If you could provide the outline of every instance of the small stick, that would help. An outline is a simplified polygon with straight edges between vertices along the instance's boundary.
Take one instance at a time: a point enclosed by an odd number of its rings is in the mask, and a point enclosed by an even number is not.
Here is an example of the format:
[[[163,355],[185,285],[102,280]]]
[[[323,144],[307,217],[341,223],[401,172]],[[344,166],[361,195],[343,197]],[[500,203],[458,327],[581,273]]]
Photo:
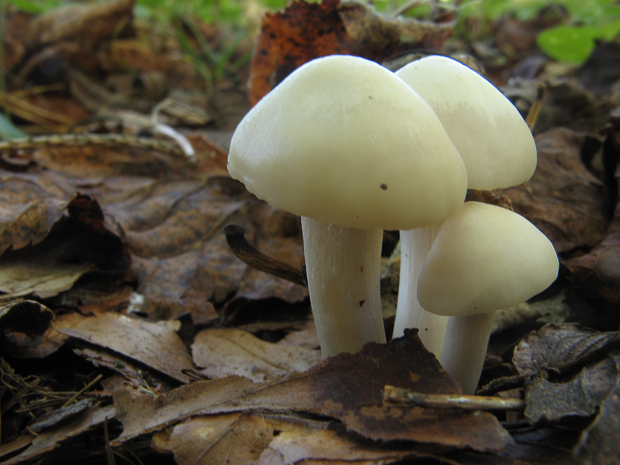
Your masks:
[[[167,152],[175,154],[183,154],[182,149],[175,143],[169,141],[152,138],[138,137],[116,134],[64,134],[60,135],[39,136],[22,139],[16,139],[0,141],[0,151],[13,150],[27,150],[53,146],[76,146],[99,145],[109,146],[120,145],[124,145],[137,148]]]
[[[95,384],[100,381],[103,377],[103,375],[99,374],[96,378],[89,383],[82,389],[73,396],[62,405],[63,408],[68,406],[70,403]]]
[[[226,236],[227,243],[235,255],[246,264],[258,270],[289,281],[307,288],[307,284],[303,273],[298,269],[285,262],[269,256],[261,252],[248,242],[245,237],[245,229],[239,225],[229,224],[224,229]]]
[[[541,82],[538,87],[537,91],[537,95],[527,115],[525,120],[529,127],[532,132],[533,132],[535,126],[539,116],[546,93],[546,85]]]
[[[474,396],[468,395],[423,394],[409,391],[410,390],[387,385],[384,388],[384,402],[387,403],[430,408],[470,410],[522,410],[525,406],[523,399],[504,399],[497,397]]]

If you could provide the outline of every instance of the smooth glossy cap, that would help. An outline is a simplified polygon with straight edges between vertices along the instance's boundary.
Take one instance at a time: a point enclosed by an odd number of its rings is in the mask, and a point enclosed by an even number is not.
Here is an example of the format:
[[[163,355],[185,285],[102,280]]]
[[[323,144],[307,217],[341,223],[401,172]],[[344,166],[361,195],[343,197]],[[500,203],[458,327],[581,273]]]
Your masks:
[[[410,63],[396,73],[427,101],[439,117],[452,141],[462,156],[468,172],[468,185],[469,189],[489,190],[514,186],[529,180],[535,171],[537,162],[537,152],[534,139],[529,128],[516,108],[496,87],[476,72],[455,60],[441,56],[430,56]]]
[[[555,281],[558,275],[559,263],[555,249],[546,236],[524,217],[501,207],[475,202],[466,202],[459,212],[445,220],[422,267],[418,285],[418,300],[423,308],[432,313],[448,316],[462,316],[487,313],[518,304],[540,293]]]
[[[238,126],[233,136],[228,161],[228,169],[232,177],[242,181],[249,191],[278,208],[323,222],[358,228],[411,229],[438,223],[461,206],[466,192],[466,171],[460,156],[430,106],[414,91],[393,73],[372,61],[352,56],[329,56],[311,61],[296,70],[252,108]]]

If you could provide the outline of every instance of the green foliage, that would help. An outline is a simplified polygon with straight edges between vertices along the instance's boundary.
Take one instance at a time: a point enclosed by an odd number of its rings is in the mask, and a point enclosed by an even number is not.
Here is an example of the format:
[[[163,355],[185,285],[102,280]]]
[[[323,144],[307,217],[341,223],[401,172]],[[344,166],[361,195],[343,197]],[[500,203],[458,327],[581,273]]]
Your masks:
[[[159,21],[168,22],[182,16],[195,16],[208,23],[228,24],[229,25],[238,24],[243,14],[243,8],[242,3],[236,0],[138,0],[136,8],[136,14],[140,16],[153,18]]]
[[[44,13],[53,9],[67,4],[66,0],[3,0],[0,4],[10,5],[14,7],[19,10],[23,11],[27,13],[35,14],[39,14]]]
[[[24,138],[28,137],[28,134],[24,133],[13,124],[4,114],[0,113],[0,139],[4,140],[13,139]]]
[[[599,39],[612,40],[620,34],[620,4],[615,0],[464,0],[461,5],[461,15],[462,19],[475,17],[482,21],[490,21],[509,14],[520,20],[530,20],[538,17],[545,7],[556,7],[556,13],[563,9],[567,14],[568,19],[562,24],[540,33],[537,39],[539,47],[552,58],[568,63],[581,64],[587,59],[595,45],[595,41]]]

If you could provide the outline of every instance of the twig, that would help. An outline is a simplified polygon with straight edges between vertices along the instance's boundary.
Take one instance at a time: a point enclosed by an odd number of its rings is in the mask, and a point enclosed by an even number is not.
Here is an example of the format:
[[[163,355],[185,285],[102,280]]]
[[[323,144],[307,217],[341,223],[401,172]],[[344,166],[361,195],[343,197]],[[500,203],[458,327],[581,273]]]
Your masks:
[[[387,385],[384,388],[384,402],[388,403],[429,408],[471,410],[522,410],[526,403],[521,399],[504,399],[497,397],[492,397],[461,395],[424,394],[408,391],[410,390]]]
[[[105,417],[104,420],[104,428],[105,444],[105,448],[108,464],[109,465],[115,465],[115,460],[113,451],[110,444],[110,438],[109,434],[107,417]]]
[[[546,95],[546,85],[541,82],[538,87],[537,91],[537,95],[526,117],[526,122],[533,133],[533,131],[539,116],[542,106],[543,101]]]
[[[62,405],[62,407],[66,407],[72,402],[76,399],[84,392],[89,389],[103,378],[103,375],[99,374],[96,378],[89,383],[82,389],[79,391]]]
[[[259,251],[246,240],[245,235],[245,229],[239,225],[230,224],[225,227],[226,240],[229,246],[235,255],[246,264],[256,269],[289,281],[302,286],[308,286],[302,271],[285,262],[269,256]]]
[[[122,145],[150,150],[156,150],[164,152],[172,153],[176,155],[184,155],[180,147],[175,143],[169,141],[157,139],[116,134],[62,134],[60,135],[38,136],[29,138],[0,141],[0,151],[15,150],[27,150],[50,146],[76,146],[99,145],[107,146]]]

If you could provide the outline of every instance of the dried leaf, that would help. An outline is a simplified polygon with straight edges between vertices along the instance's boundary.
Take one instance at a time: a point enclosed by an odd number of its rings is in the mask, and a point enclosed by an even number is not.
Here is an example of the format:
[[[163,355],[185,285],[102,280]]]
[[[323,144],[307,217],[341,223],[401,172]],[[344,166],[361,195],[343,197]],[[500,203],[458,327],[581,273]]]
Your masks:
[[[83,357],[98,367],[104,367],[121,375],[124,380],[117,388],[134,388],[143,392],[158,392],[164,389],[171,389],[166,385],[153,372],[145,373],[143,368],[137,364],[131,363],[131,361],[124,357],[96,347],[94,348],[74,349],[75,353]],[[110,381],[108,377],[103,383],[107,385],[115,383],[118,380]],[[113,395],[109,391],[107,395]],[[116,389],[110,389],[111,392]]]
[[[424,49],[439,49],[452,32],[451,24],[437,24],[426,22],[419,22],[413,19],[394,18],[377,14],[372,7],[361,3],[336,0],[327,0],[320,3],[309,3],[299,0],[293,2],[282,12],[267,14],[261,26],[261,32],[253,58],[251,67],[249,100],[252,105],[256,104],[261,98],[299,66],[315,58],[335,54],[347,54],[360,56],[379,62],[401,52],[417,48]]]
[[[110,37],[116,31],[119,24],[131,22],[134,0],[117,0],[109,3],[97,4],[77,4],[55,9],[36,18],[31,24],[27,41],[30,51],[37,49],[42,46],[62,41],[77,41],[83,45],[92,46]]]
[[[302,435],[326,428],[329,423],[286,415],[262,414],[236,412],[227,414],[205,416],[196,418],[175,426],[169,430],[155,435],[153,442],[156,450],[174,453],[177,463],[203,465],[222,463],[243,465],[256,462],[261,454],[275,437],[292,431]]]
[[[157,430],[198,415],[254,410],[309,412],[341,420],[348,429],[373,440],[407,440],[425,443],[435,443],[457,448],[468,447],[478,450],[501,450],[511,439],[492,415],[417,408],[408,409],[395,406],[384,406],[382,402],[384,384],[390,384],[420,392],[433,393],[459,393],[459,387],[440,367],[436,359],[423,348],[414,330],[405,337],[397,339],[386,345],[370,343],[358,354],[343,354],[327,359],[305,372],[291,375],[283,379],[269,383],[255,383],[245,378],[233,377],[197,382],[174,390],[167,399],[133,395],[128,391],[119,391],[115,396],[118,418],[124,425],[123,434],[115,441],[117,445],[129,439]]]
[[[556,372],[561,372],[573,367],[585,364],[594,358],[602,356],[620,345],[620,332],[607,332],[601,333],[586,329],[581,329],[575,324],[564,324],[558,325],[548,324],[539,330],[531,333],[519,342],[514,351],[513,363],[521,376],[527,377],[539,374],[544,370]]]
[[[13,465],[22,464],[37,459],[61,445],[61,443],[77,436],[93,428],[114,417],[115,408],[112,405],[104,407],[94,408],[80,414],[75,418],[66,423],[64,423],[58,427],[42,433],[34,437],[29,447],[17,455],[3,462],[2,465]]]
[[[65,219],[65,209],[74,208],[66,192],[84,191],[102,203],[92,202],[90,211],[84,206],[74,209],[88,226],[103,237],[79,236],[79,248],[68,241],[68,230],[59,235],[73,255],[78,249],[100,267],[105,266],[106,271],[125,272],[131,252],[138,286],[133,302],[135,309],[160,319],[172,319],[190,313],[195,323],[206,323],[218,317],[214,304],[223,305],[232,297],[239,299],[278,298],[297,303],[307,297],[307,290],[247,267],[230,252],[222,230],[229,221],[246,227],[249,240],[262,249],[296,266],[302,266],[302,252],[300,228],[296,217],[278,211],[248,194],[241,184],[225,176],[225,155],[214,151],[212,146],[200,142],[197,163],[147,150],[117,149],[113,146],[48,148],[37,150],[34,156],[41,167],[27,174],[15,173],[6,176],[0,184],[0,200],[5,199],[7,215],[2,215],[0,250],[24,247],[30,243],[39,243],[50,234],[53,224],[75,224]],[[107,283],[109,292],[124,287],[120,279]],[[102,311],[91,306],[92,298],[80,298],[88,307],[83,312]],[[71,256],[61,262],[71,264],[87,262]]]
[[[202,368],[201,373],[210,378],[219,378],[231,375],[244,376],[256,382],[269,381],[296,371],[304,371],[321,360],[321,351],[292,346],[285,346],[264,341],[245,331],[229,328],[209,329],[201,331],[196,337],[192,349],[194,361],[198,367]]]
[[[598,363],[583,368],[580,373],[568,382],[555,382],[539,377],[531,381],[525,388],[526,409],[524,414],[526,419],[531,423],[536,423],[542,420],[556,421],[566,417],[578,416],[587,417],[595,414],[602,402],[617,385],[620,380],[620,372],[618,365],[620,358],[610,356]]]
[[[617,434],[620,429],[620,387],[616,386],[609,394],[602,404],[599,413],[592,424],[583,432],[580,442],[575,450],[576,459],[574,463],[580,465],[612,465],[616,464],[620,455],[620,445]]]
[[[602,240],[608,227],[608,214],[609,210],[608,193],[604,183],[587,170],[581,161],[580,154],[585,135],[562,128],[557,128],[539,135],[536,139],[538,151],[538,167],[532,179],[526,184],[500,191],[511,199],[515,210],[533,222],[553,243],[559,255],[576,250],[593,248]]]
[[[430,451],[418,450],[424,448],[419,446],[414,450],[400,450],[396,448],[382,447],[357,442],[332,430],[322,430],[313,433],[293,431],[285,431],[275,437],[262,453],[257,461],[257,465],[285,465],[301,463],[306,463],[332,465],[356,463],[362,463],[366,465],[400,463],[412,461],[416,459],[430,461],[434,458],[445,465],[458,463],[439,457],[443,451],[439,448],[435,454]]]
[[[75,314],[70,318],[55,323],[54,328],[60,333],[104,347],[143,363],[153,369],[185,383],[192,379],[185,372],[194,369],[191,359],[183,343],[175,331],[178,330],[179,322],[165,321],[153,323],[137,319],[133,319],[123,315],[107,313],[103,315],[88,317]]]
[[[95,265],[91,263],[65,263],[57,257],[55,249],[27,257],[20,254],[11,254],[11,258],[6,258],[0,261],[0,289],[9,298],[21,297],[30,295],[42,298],[48,298],[56,295],[72,287],[75,282],[86,273],[95,269]]]
[[[5,252],[0,259],[0,289],[7,294],[7,298],[33,294],[42,298],[48,298],[68,289],[81,277],[89,271],[100,270],[123,273],[129,266],[130,260],[127,249],[121,242],[120,238],[113,232],[114,226],[105,222],[99,204],[88,196],[78,194],[74,199],[62,205],[63,209],[55,208],[51,218],[45,214],[38,216],[41,211],[36,202],[30,203],[26,209],[34,215],[10,215],[8,229],[24,233],[18,245],[25,245],[26,238],[30,237],[36,245],[15,250],[5,250],[9,248],[17,249],[12,232],[8,236],[4,248]],[[56,221],[53,229],[50,220]],[[45,200],[40,206],[49,205]],[[46,240],[42,239],[43,234],[47,235]]]
[[[66,337],[59,334],[51,328],[50,322],[54,319],[54,314],[49,308],[35,301],[21,300],[0,306],[0,332],[3,336],[2,354],[18,358],[42,358],[56,351],[63,344]]]
[[[614,217],[604,240],[596,247],[587,254],[565,261],[565,265],[569,271],[568,279],[579,286],[579,290],[587,295],[610,302],[615,305],[620,304],[620,203],[616,206]]]

